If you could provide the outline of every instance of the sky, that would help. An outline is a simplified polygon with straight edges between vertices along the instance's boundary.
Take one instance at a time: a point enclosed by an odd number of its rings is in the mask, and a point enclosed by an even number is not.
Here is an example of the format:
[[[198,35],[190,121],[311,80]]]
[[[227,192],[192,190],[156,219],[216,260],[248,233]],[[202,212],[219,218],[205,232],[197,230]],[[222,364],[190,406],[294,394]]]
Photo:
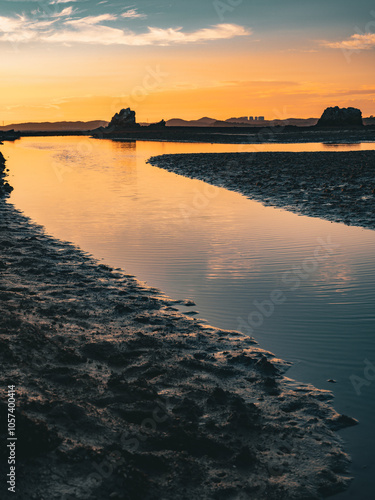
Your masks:
[[[170,118],[196,119],[205,116],[221,119],[252,115],[275,119],[319,117],[327,106],[359,107],[365,116],[375,115],[375,5],[373,0],[282,0],[142,0],[132,3],[115,0],[0,0],[0,123],[109,119],[120,109],[130,107],[137,112],[137,122],[152,122]]]

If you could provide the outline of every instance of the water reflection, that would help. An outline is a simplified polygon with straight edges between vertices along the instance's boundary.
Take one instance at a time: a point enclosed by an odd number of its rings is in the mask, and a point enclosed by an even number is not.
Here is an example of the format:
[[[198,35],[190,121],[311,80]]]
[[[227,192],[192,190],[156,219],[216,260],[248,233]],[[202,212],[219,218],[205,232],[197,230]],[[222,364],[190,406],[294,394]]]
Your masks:
[[[324,148],[330,149],[343,150],[363,150],[363,148],[364,144],[359,142],[343,143],[332,143],[326,142],[322,144]]]
[[[264,206],[221,188],[208,188],[206,183],[188,179],[145,164],[150,156],[166,153],[259,151],[313,151],[361,149],[375,149],[375,144],[348,145],[296,144],[237,145],[104,141],[85,138],[63,137],[59,138],[29,138],[0,147],[8,159],[14,191],[10,199],[16,206],[44,226],[50,234],[75,243],[115,267],[121,268],[176,298],[192,298],[197,303],[200,315],[216,326],[238,329],[240,317],[248,322],[256,301],[263,302],[275,290],[282,290],[287,300],[253,330],[262,347],[275,351],[279,357],[296,362],[289,375],[332,391],[327,379],[335,379],[336,409],[362,420],[361,426],[345,433],[351,440],[351,449],[358,468],[367,465],[366,471],[358,472],[362,484],[371,482],[371,474],[375,473],[372,452],[375,442],[372,423],[375,406],[372,386],[363,388],[363,397],[358,397],[350,382],[350,375],[363,373],[363,359],[371,359],[375,364],[375,272],[375,232],[297,215],[285,211]],[[293,289],[282,280],[285,273],[302,268],[304,260],[313,257],[319,238],[329,238],[337,245],[329,259],[299,281],[299,288]]]

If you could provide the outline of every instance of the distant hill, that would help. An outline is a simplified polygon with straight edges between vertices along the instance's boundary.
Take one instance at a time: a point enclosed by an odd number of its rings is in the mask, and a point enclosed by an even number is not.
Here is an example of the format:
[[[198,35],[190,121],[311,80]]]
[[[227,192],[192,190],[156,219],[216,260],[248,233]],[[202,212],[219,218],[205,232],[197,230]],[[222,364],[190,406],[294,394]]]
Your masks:
[[[172,119],[167,121],[165,125],[169,126],[200,127],[204,127],[211,126],[217,122],[217,120],[212,118],[206,117],[204,117],[198,120],[191,120],[189,121],[177,118]]]
[[[13,124],[2,127],[0,127],[0,131],[6,131],[13,130],[23,132],[30,132],[71,131],[88,131],[96,129],[100,127],[105,127],[108,125],[108,121],[99,120],[84,122],[80,121],[72,122],[67,121],[61,122],[33,122],[27,123]]]
[[[314,126],[318,122],[318,118],[310,118],[306,119],[294,118],[289,118],[284,120],[244,121],[232,122],[233,119],[225,120],[218,120],[208,117],[203,117],[197,120],[186,120],[174,118],[167,121],[166,125],[170,127],[256,127],[263,127],[292,125],[302,127]],[[87,122],[77,121],[49,122],[34,122],[14,124],[4,126],[0,126],[0,131],[6,131],[13,130],[21,132],[81,132],[85,132],[108,126],[109,122],[102,120],[96,120]],[[362,119],[365,125],[375,125],[375,118],[371,116]],[[140,125],[146,126],[150,123],[142,123]]]
[[[166,121],[166,126],[203,127],[252,127],[257,126],[259,127],[293,125],[303,127],[314,126],[318,122],[318,118],[301,119],[297,118],[289,118],[285,120],[275,120],[253,121],[248,121],[240,119],[237,120],[232,118],[224,121],[206,117],[204,117],[198,120],[190,120],[190,121],[177,118]]]
[[[212,118],[206,117],[204,117],[196,121],[202,124],[211,125],[217,121],[217,120]]]

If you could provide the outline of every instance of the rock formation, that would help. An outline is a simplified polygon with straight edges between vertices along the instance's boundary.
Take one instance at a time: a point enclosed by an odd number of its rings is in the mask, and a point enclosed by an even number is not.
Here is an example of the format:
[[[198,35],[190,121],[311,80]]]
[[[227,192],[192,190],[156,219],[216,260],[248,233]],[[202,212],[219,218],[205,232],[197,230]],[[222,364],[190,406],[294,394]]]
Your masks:
[[[318,127],[344,127],[363,126],[362,115],[361,110],[352,107],[346,108],[340,108],[337,106],[327,108],[322,115],[317,124]]]
[[[166,123],[164,119],[163,119],[159,122],[155,123],[151,123],[148,127],[148,128],[155,129],[165,128],[166,127]]]
[[[120,110],[120,112],[115,114],[112,119],[108,127],[109,129],[113,129],[120,130],[131,127],[136,127],[140,125],[136,123],[136,113],[129,108]]]
[[[13,141],[20,138],[21,136],[20,132],[17,131],[17,133],[14,129],[10,129],[12,130],[0,131],[0,141]]]

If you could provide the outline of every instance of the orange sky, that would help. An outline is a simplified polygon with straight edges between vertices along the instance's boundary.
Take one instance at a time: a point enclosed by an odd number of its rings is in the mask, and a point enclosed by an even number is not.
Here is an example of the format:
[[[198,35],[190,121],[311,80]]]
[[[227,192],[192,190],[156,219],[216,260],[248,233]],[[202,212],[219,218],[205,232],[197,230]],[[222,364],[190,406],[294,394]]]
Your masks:
[[[224,119],[234,116],[253,115],[264,115],[266,119],[296,117],[319,117],[326,106],[335,105],[360,107],[365,117],[375,113],[375,70],[373,45],[354,49],[345,46],[352,34],[329,39],[325,33],[307,34],[302,30],[267,33],[257,33],[256,26],[238,25],[217,26],[208,34],[201,30],[184,34],[186,40],[174,42],[177,34],[166,30],[152,37],[168,36],[167,46],[150,40],[150,34],[134,35],[135,42],[126,40],[121,44],[103,42],[93,43],[43,42],[38,39],[33,43],[8,43],[0,41],[2,72],[0,83],[0,121],[6,124],[29,121],[48,121],[109,119],[120,109],[128,106],[137,111],[137,121],[154,121],[173,118],[195,119],[205,116]],[[86,21],[84,35],[88,37],[87,26],[97,23],[101,29],[103,21]],[[3,21],[6,30],[10,20],[0,16],[0,34]],[[200,41],[203,36],[217,39]],[[128,43],[147,43],[130,47]]]

